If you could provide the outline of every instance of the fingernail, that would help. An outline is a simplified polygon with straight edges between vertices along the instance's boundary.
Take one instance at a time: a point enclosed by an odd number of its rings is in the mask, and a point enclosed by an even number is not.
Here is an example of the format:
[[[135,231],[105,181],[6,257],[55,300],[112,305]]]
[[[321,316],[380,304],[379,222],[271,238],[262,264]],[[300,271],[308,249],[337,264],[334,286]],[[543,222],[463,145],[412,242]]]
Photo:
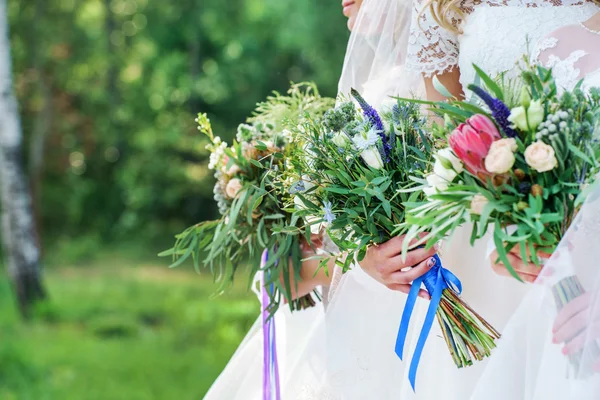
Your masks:
[[[562,351],[561,351],[563,355],[568,355],[569,352],[567,347],[563,347]]]
[[[596,372],[600,372],[600,363],[596,364],[593,368],[595,373]]]
[[[553,337],[552,339],[552,343],[557,344],[558,342],[556,338],[557,337]],[[554,334],[554,329],[553,332]]]
[[[419,293],[419,295],[418,296],[426,300],[430,300],[430,296],[428,294],[424,293]]]
[[[434,258],[429,258],[428,262],[427,263],[428,268],[432,268],[435,264],[435,262],[436,262]]]
[[[434,247],[435,251],[438,252],[440,250],[441,246],[441,242],[439,241],[435,243],[433,247]]]

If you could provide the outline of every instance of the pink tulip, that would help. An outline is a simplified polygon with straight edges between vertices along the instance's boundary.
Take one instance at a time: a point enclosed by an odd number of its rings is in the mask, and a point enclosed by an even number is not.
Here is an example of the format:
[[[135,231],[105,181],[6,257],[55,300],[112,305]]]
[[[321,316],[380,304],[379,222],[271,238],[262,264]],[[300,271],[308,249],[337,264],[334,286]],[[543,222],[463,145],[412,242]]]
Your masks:
[[[485,159],[493,142],[501,138],[499,131],[492,121],[486,116],[477,114],[470,118],[453,131],[449,137],[449,145],[457,156],[465,165],[468,171],[475,175],[479,173],[488,174],[485,169],[484,164]]]

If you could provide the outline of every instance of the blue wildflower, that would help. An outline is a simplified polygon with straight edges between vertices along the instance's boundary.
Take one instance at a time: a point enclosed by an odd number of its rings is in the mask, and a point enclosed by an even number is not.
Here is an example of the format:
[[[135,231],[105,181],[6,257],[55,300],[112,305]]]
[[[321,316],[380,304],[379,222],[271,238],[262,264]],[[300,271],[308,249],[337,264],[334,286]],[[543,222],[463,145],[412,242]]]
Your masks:
[[[378,133],[381,139],[382,143],[382,158],[385,163],[390,162],[390,154],[392,149],[387,137],[385,133],[385,129],[382,121],[376,110],[366,102],[366,101],[354,88],[351,91],[352,96],[354,97],[361,107],[364,115]]]
[[[324,201],[324,206],[323,210],[324,214],[324,220],[329,224],[331,224],[336,218],[332,210],[332,203],[329,201]]]
[[[515,130],[511,127],[511,123],[507,120],[510,115],[510,109],[500,100],[493,97],[477,85],[471,84],[468,88],[484,101],[492,113],[493,117],[507,136],[513,138],[518,136]]]
[[[307,190],[304,182],[305,181],[301,180],[292,185],[289,190],[289,193],[292,194],[301,193]]]

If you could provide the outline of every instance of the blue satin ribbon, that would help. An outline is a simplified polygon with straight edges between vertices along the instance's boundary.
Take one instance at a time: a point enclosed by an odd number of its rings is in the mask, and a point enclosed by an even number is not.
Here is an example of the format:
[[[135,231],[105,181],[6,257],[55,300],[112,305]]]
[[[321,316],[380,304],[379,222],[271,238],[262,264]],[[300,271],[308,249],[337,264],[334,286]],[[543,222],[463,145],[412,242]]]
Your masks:
[[[425,343],[431,330],[442,295],[444,289],[449,288],[453,290],[459,295],[462,291],[462,285],[459,279],[450,271],[442,267],[441,261],[437,253],[433,258],[435,263],[428,273],[420,277],[413,282],[403,313],[396,342],[395,351],[399,358],[403,361],[403,352],[411,317],[422,282],[430,294],[431,298],[427,313],[421,331],[411,362],[409,372],[409,380],[414,392],[415,388],[416,374]]]

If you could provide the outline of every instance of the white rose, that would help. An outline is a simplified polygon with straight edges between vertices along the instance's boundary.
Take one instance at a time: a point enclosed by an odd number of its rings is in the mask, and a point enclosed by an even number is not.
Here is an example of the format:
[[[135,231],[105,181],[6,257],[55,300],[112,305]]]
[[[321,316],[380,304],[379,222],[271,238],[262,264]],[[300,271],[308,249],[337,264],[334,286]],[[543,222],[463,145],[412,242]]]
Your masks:
[[[518,148],[516,141],[514,138],[503,138],[505,139],[500,139],[492,143],[490,147],[490,152],[493,151],[503,148],[509,149],[512,152],[516,152]]]
[[[232,199],[234,199],[242,188],[242,183],[239,178],[234,178],[229,181],[226,186],[225,191],[228,197]]]
[[[442,158],[442,159],[450,162],[454,170],[459,174],[463,172],[464,168],[462,161],[457,157],[454,154],[451,148],[440,149],[436,154],[436,159]]]
[[[528,146],[525,152],[525,159],[528,165],[539,173],[550,171],[555,168],[558,164],[553,147],[540,141],[538,141]]]
[[[536,100],[531,102],[530,106],[528,108],[527,115],[530,128],[535,131],[540,124],[544,121],[545,117],[545,112],[541,100]]]
[[[515,157],[512,151],[507,147],[499,147],[495,149],[491,148],[485,160],[485,167],[488,172],[495,174],[503,174],[509,171],[513,166],[515,162]]]
[[[451,182],[456,178],[457,174],[453,169],[448,169],[444,166],[443,162],[438,159],[436,159],[434,166],[434,174],[442,178],[447,182]]]
[[[520,106],[512,109],[510,115],[507,119],[514,125],[512,126],[524,131],[528,131],[527,116],[526,111],[524,107]]]
[[[350,140],[347,135],[341,132],[339,132],[334,135],[332,139],[332,142],[336,145],[341,148],[345,148],[350,142]]]
[[[382,169],[384,165],[380,153],[376,147],[371,147],[361,152],[361,156],[366,163],[371,167],[375,169]]]
[[[489,203],[488,199],[484,196],[480,194],[476,194],[473,198],[471,202],[471,206],[470,210],[472,214],[481,215],[485,206]]]
[[[449,181],[435,174],[430,174],[426,179],[429,185],[437,190],[441,192],[447,190]]]

